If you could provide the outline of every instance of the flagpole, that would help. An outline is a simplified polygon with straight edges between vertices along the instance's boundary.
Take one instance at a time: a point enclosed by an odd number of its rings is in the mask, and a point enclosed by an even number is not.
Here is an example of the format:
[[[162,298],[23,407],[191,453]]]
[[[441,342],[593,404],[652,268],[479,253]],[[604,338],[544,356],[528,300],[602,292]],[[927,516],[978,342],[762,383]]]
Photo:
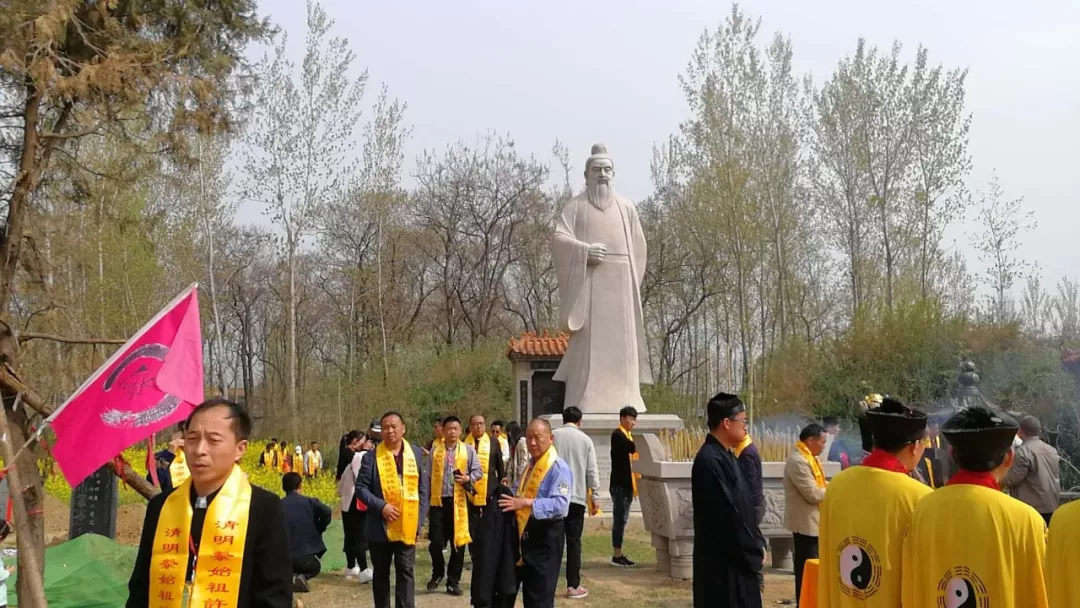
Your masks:
[[[106,362],[102,365],[47,418],[43,421],[34,436],[40,437],[48,425],[83,391],[93,383],[101,376],[140,338],[178,304],[198,288],[198,283],[196,282],[190,285],[165,306],[150,320],[144,326],[131,336],[127,342],[113,353]]]

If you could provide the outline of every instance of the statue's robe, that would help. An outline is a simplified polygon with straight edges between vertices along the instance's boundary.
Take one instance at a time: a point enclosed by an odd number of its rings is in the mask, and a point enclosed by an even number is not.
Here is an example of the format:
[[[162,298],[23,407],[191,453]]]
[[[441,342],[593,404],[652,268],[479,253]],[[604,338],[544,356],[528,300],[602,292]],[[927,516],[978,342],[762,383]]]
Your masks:
[[[576,406],[588,413],[617,413],[622,407],[633,406],[640,412],[645,410],[639,385],[652,383],[645,337],[640,288],[646,265],[646,242],[636,210],[631,200],[613,193],[613,202],[604,211],[591,204],[584,193],[567,202],[556,222],[556,231],[551,245],[558,282],[560,301],[560,322],[563,330],[570,333],[569,345],[553,380],[566,382],[565,404]],[[598,264],[588,265],[589,246],[601,242],[608,248],[604,260]]]

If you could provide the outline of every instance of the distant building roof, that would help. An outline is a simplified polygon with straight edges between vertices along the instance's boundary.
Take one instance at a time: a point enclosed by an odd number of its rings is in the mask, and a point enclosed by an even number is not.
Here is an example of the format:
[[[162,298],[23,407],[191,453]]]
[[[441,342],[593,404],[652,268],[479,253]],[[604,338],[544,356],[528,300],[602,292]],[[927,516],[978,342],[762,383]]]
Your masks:
[[[552,334],[545,330],[539,334],[533,331],[524,332],[520,337],[510,339],[508,343],[507,357],[513,360],[526,359],[561,358],[565,353],[568,343],[568,335],[561,332]]]

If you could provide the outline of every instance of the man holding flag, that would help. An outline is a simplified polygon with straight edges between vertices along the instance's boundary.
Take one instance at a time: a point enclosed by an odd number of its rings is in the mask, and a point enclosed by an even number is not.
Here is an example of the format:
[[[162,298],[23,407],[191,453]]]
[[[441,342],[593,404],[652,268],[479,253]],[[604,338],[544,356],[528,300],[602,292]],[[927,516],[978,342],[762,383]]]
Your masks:
[[[127,608],[199,606],[245,606],[251,608],[292,608],[292,575],[283,512],[278,496],[250,484],[237,464],[246,452],[252,425],[251,417],[242,406],[224,399],[213,399],[196,406],[188,419],[184,446],[192,477],[173,491],[157,495],[149,502],[135,565],[130,580]]]

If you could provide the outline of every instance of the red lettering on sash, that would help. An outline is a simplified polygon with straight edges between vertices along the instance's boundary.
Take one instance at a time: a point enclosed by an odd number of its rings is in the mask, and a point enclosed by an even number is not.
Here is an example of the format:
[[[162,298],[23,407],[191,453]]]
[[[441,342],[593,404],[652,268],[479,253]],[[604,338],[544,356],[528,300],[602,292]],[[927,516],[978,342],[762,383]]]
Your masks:
[[[232,572],[231,568],[224,566],[217,566],[209,571],[211,576],[225,577],[230,576]]]
[[[233,545],[234,541],[234,535],[218,535],[214,537],[214,544],[221,545],[225,544]]]
[[[162,543],[162,553],[179,553],[179,543]]]

